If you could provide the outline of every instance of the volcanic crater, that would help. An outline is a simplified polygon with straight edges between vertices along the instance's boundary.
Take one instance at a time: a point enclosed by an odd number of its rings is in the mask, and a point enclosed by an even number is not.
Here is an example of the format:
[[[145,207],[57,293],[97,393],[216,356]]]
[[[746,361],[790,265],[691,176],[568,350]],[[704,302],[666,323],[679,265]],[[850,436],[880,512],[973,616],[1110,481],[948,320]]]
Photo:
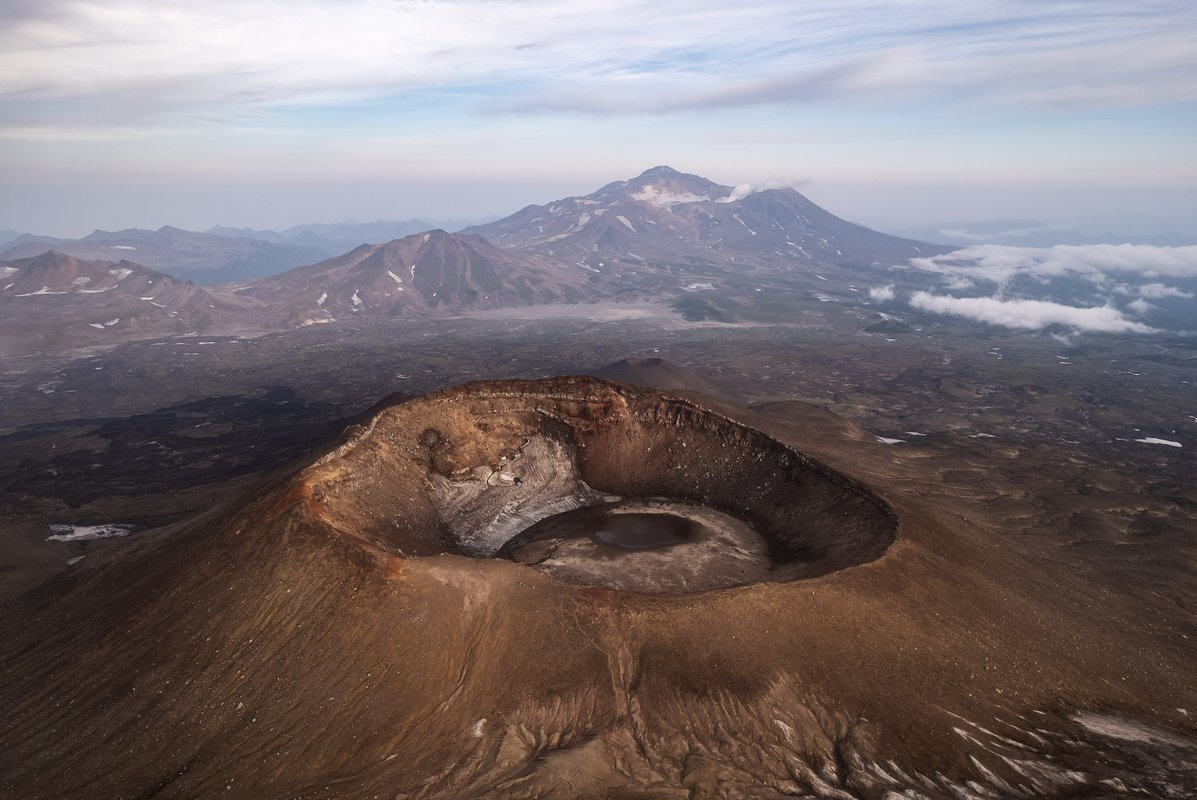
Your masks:
[[[685,398],[592,378],[573,378],[475,383],[387,407],[305,474],[304,480],[326,521],[376,550],[409,557],[453,554],[479,558],[505,558],[534,567],[564,581],[646,593],[683,593],[813,577],[878,559],[895,539],[898,518],[889,506],[866,487],[766,435]]]

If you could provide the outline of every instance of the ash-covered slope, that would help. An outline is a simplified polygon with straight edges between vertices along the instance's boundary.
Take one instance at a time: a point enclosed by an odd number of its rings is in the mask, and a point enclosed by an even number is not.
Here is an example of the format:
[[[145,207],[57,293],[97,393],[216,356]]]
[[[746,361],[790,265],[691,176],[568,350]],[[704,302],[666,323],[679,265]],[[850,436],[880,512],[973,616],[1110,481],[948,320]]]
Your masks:
[[[582,798],[710,796],[780,798],[1183,796],[1194,791],[1192,726],[1178,709],[1192,707],[1191,660],[1124,620],[1115,601],[1070,572],[993,541],[958,509],[927,509],[893,485],[890,452],[866,437],[813,428],[778,439],[744,424],[747,413],[584,378],[478,383],[386,407],[333,450],[222,517],[109,563],[89,562],[0,619],[0,794],[29,800],[94,797]],[[676,596],[623,591],[554,577],[560,550],[532,567],[488,555],[513,524],[595,495],[666,496],[737,514],[768,542],[768,570],[734,588]],[[639,555],[595,550],[590,566],[617,572]],[[796,444],[813,444],[837,469],[802,454]],[[869,490],[844,469],[875,482]]]
[[[238,294],[266,301],[280,308],[290,324],[308,324],[360,316],[414,316],[526,305],[581,302],[595,296],[584,270],[538,256],[501,250],[479,236],[450,234],[436,229],[380,245],[364,245],[344,255],[260,281],[240,289]]]
[[[255,303],[221,292],[208,290],[131,262],[85,261],[52,250],[32,258],[0,263],[0,351],[6,355],[69,350],[80,346],[109,344],[168,335],[234,332],[256,328],[258,311]]]
[[[31,257],[52,249],[86,261],[121,261],[127,259],[179,278],[207,285],[246,280],[275,274],[300,265],[309,264],[327,257],[329,252],[319,247],[287,242],[274,243],[242,237],[230,237],[184,230],[170,226],[164,226],[156,230],[130,229],[112,232],[98,230],[83,238],[75,240],[25,235],[8,244],[0,256],[0,260],[17,260]]]
[[[523,248],[584,264],[602,274],[613,269],[612,263],[635,264],[656,268],[714,266],[739,268],[801,266],[887,267],[917,256],[944,252],[945,248],[882,234],[838,218],[790,188],[753,191],[716,184],[704,178],[659,165],[630,180],[610,184],[587,196],[566,198],[544,205],[530,206],[503,220],[467,229],[505,247]]]

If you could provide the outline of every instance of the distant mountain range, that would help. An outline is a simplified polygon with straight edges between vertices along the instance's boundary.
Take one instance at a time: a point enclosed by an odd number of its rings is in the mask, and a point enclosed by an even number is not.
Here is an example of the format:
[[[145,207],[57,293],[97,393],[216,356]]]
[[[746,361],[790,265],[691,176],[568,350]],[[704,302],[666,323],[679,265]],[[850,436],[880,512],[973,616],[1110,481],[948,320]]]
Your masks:
[[[603,301],[665,302],[690,322],[792,321],[796,309],[825,303],[884,326],[861,325],[869,333],[900,333],[916,320],[930,322],[944,314],[1033,329],[1049,326],[1144,332],[1157,328],[1189,330],[1197,280],[1175,261],[1195,258],[1183,248],[1163,254],[1097,247],[1066,252],[966,250],[883,234],[840,219],[792,189],[737,189],[662,166],[588,194],[524,208],[508,217],[454,234],[438,229],[406,233],[383,243],[360,243],[332,258],[312,242],[376,238],[423,225],[419,221],[302,226],[279,233],[224,229],[199,234],[172,228],[103,232],[70,241],[21,236],[0,254],[0,307],[8,352],[47,351],[170,334],[265,331],[322,323],[455,314],[505,307]],[[1038,229],[1032,220],[1006,220],[960,232],[976,239],[1014,237]],[[205,290],[167,273],[206,279],[223,276],[236,282]],[[1162,259],[1159,275],[1143,266],[1147,258]],[[270,241],[230,233],[287,239]]]
[[[131,229],[116,231],[96,231],[81,239],[70,239],[0,230],[0,260],[9,261],[32,257],[52,249],[86,261],[131,261],[204,286],[249,281],[278,274],[295,267],[309,265],[352,250],[363,244],[385,243],[405,236],[438,228],[456,229],[470,223],[464,220],[452,220],[438,223],[421,220],[400,220],[357,223],[308,224],[291,227],[281,232],[216,226],[203,233],[167,226],[155,230]]]
[[[318,223],[293,226],[280,232],[247,228],[235,228],[216,226],[208,229],[207,233],[225,237],[244,238],[276,244],[290,244],[319,249],[328,257],[348,252],[364,244],[376,244],[388,242],[413,234],[436,229],[455,231],[472,223],[466,220],[433,220],[412,219],[390,221],[326,223]]]
[[[85,261],[52,250],[30,258],[0,263],[0,355],[10,356],[36,352],[62,351],[90,345],[109,345],[126,341],[176,335],[241,332],[260,329],[262,309],[250,299],[218,291],[210,291],[131,262]]]
[[[360,244],[330,259],[317,244],[388,236],[422,226],[420,221],[301,226],[279,233],[218,228],[202,234],[178,230],[99,232],[73,242],[21,236],[0,255],[16,282],[0,292],[9,319],[56,319],[45,312],[55,305],[73,309],[62,329],[25,343],[48,351],[123,339],[123,323],[150,309],[166,312],[160,322],[128,327],[129,335],[144,337],[182,332],[270,330],[337,321],[429,316],[515,306],[612,300],[666,301],[687,319],[735,322],[740,313],[777,303],[779,296],[857,301],[862,295],[852,280],[876,280],[877,271],[916,257],[947,252],[945,248],[878,233],[833,216],[792,189],[738,190],[665,167],[655,167],[632,179],[609,184],[591,194],[526,208],[507,218],[455,234],[438,229],[407,234],[384,243]],[[166,275],[130,263],[112,264],[121,257],[174,273],[235,280],[222,289],[204,289],[174,279],[202,301],[166,303],[146,285],[165,285]],[[74,266],[40,284],[26,255],[50,247],[57,251],[38,258]],[[247,277],[278,259],[307,257],[308,263],[275,274]],[[73,283],[127,271],[131,274],[117,283]],[[131,285],[139,305],[121,306]],[[191,314],[204,308],[221,314]]]
[[[7,243],[0,255],[0,261],[11,261],[32,257],[52,249],[85,261],[134,261],[142,266],[161,271],[182,279],[207,285],[246,280],[271,275],[300,265],[313,263],[329,255],[323,249],[302,244],[273,243],[240,237],[232,238],[165,226],[156,230],[130,229],[115,232],[97,231],[81,239],[62,239],[24,234]]]

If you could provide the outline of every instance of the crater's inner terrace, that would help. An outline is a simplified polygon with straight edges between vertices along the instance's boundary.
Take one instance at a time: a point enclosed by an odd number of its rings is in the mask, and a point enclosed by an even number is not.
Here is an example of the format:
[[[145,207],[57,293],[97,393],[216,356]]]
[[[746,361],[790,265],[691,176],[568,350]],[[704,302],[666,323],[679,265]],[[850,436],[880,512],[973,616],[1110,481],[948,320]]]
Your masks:
[[[453,553],[475,557],[508,557],[569,581],[637,591],[688,592],[762,581],[783,581],[815,576],[879,558],[896,536],[896,518],[888,506],[868,489],[762,433],[686,399],[591,378],[562,378],[539,381],[507,381],[470,384],[386,408],[357,438],[320,463],[338,476],[317,486],[328,513],[377,546],[411,556]]]

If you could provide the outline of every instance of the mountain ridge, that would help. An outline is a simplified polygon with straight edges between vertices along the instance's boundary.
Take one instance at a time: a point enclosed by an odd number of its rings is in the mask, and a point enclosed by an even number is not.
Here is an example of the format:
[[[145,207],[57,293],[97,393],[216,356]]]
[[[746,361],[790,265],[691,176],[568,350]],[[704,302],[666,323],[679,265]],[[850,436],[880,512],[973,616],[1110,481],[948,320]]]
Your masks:
[[[339,256],[240,287],[237,294],[286,306],[285,318],[292,324],[312,324],[355,316],[418,316],[524,305],[582,302],[595,297],[584,272],[541,257],[502,250],[481,236],[449,233],[438,228],[381,244],[365,244]]]

